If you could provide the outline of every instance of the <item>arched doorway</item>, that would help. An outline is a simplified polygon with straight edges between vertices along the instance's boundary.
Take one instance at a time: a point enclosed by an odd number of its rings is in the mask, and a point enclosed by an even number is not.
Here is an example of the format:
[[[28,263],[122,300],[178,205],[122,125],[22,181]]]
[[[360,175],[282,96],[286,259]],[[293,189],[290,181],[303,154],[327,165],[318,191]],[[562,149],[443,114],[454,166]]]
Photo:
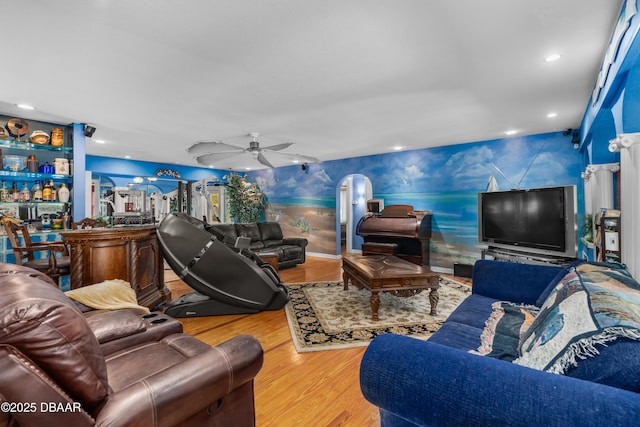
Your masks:
[[[338,182],[336,190],[336,254],[340,255],[344,252],[348,253],[361,251],[362,238],[354,233],[358,220],[363,217],[366,212],[366,201],[372,198],[373,191],[371,181],[367,176],[360,174],[353,174],[345,176]]]

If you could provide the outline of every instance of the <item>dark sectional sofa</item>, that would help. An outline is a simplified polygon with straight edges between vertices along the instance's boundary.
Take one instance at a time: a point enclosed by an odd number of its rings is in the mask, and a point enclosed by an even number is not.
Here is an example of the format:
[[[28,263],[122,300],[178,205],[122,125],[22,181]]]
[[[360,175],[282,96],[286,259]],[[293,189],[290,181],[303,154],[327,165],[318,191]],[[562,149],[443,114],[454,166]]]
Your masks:
[[[278,269],[293,267],[306,261],[306,247],[308,243],[307,239],[303,238],[284,238],[280,224],[276,222],[259,222],[257,223],[221,224],[208,224],[206,227],[208,231],[227,244],[234,246],[238,237],[246,237],[250,239],[249,249],[259,255],[262,253],[276,254],[278,258]]]
[[[474,265],[472,293],[448,318],[439,330],[426,341],[395,334],[382,335],[373,340],[366,351],[361,364],[361,386],[364,396],[379,408],[383,427],[398,426],[637,426],[640,420],[640,286],[620,264],[582,263],[568,267],[533,265],[483,260]]]

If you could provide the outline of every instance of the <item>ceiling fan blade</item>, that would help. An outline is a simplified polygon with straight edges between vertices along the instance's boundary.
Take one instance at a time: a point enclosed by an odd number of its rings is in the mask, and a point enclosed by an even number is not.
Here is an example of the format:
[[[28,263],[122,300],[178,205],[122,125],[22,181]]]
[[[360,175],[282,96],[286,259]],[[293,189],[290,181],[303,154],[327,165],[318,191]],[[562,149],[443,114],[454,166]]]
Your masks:
[[[214,141],[200,141],[188,148],[187,150],[189,154],[195,157],[205,154],[211,153],[234,152],[242,152],[246,148],[230,144]]]
[[[206,154],[196,157],[196,161],[200,164],[208,166],[213,164],[219,161],[243,154],[244,151],[240,152],[236,152],[216,153],[210,153]]]
[[[282,143],[280,144],[273,145],[271,146],[264,147],[261,149],[266,150],[277,151],[285,149],[289,147],[295,143]]]
[[[289,158],[295,159],[303,161],[315,163],[320,162],[320,160],[314,157],[291,153],[277,153],[278,155],[285,156]]]
[[[257,160],[262,164],[271,168],[274,168],[274,166],[266,159],[264,155],[260,152],[257,156]]]

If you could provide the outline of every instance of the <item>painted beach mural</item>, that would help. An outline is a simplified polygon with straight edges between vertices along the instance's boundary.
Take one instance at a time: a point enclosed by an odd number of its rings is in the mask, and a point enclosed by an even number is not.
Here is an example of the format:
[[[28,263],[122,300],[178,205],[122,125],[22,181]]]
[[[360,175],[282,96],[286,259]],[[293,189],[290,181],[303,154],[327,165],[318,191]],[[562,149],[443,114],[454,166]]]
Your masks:
[[[271,207],[266,214],[268,220],[274,220],[280,223],[286,236],[300,236],[309,239],[308,252],[333,255],[339,252],[336,236],[340,231],[336,216],[340,211],[339,187],[349,175],[361,175],[370,180],[373,198],[382,198],[386,204],[412,204],[416,210],[430,210],[433,215],[433,229],[431,253],[431,265],[451,269],[454,263],[472,263],[481,257],[477,239],[477,192],[486,191],[489,185],[500,190],[515,188],[522,189],[566,185],[578,185],[578,207],[582,210],[581,156],[571,143],[571,138],[559,132],[511,138],[353,158],[312,164],[304,172],[298,165],[248,173],[250,179],[256,182],[267,195]]]

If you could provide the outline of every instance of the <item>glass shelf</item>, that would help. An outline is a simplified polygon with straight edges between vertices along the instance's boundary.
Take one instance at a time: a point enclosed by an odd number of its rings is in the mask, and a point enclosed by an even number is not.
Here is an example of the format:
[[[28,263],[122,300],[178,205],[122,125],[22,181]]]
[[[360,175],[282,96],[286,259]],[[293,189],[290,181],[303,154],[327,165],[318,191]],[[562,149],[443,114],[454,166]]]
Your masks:
[[[50,205],[62,205],[71,204],[72,202],[49,201],[37,202],[32,201],[24,202],[1,202],[0,200],[0,206],[5,205],[15,206],[18,205],[37,205],[41,206]]]
[[[4,170],[0,170],[0,177],[30,179],[42,179],[65,180],[72,180],[73,176],[74,175],[52,174],[41,173],[25,172],[16,172]]]
[[[73,151],[73,147],[61,146],[55,146],[48,144],[36,144],[29,142],[16,142],[18,141],[0,139],[0,148],[6,148],[22,150],[30,150],[28,151],[36,150],[67,153],[71,154]]]

